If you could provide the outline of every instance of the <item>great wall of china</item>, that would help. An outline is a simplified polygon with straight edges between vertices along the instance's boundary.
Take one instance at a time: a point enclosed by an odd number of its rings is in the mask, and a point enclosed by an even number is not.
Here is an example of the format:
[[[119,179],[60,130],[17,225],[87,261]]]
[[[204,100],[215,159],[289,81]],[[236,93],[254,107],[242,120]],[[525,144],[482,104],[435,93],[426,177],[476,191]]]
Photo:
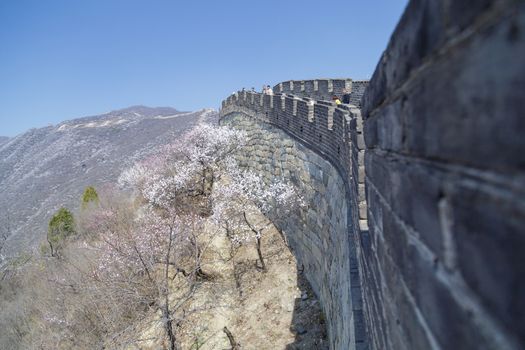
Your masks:
[[[245,130],[251,139],[239,160],[243,166],[258,171],[267,178],[283,175],[305,190],[308,206],[280,225],[325,311],[331,349],[519,349],[525,347],[525,268],[522,258],[525,247],[525,72],[525,3],[521,1],[490,1],[462,2],[421,0],[410,2],[369,82],[338,79],[287,81],[274,86],[274,96],[240,90],[223,101],[220,122]],[[352,91],[352,104],[335,106],[329,99],[332,94],[341,94],[342,88]]]

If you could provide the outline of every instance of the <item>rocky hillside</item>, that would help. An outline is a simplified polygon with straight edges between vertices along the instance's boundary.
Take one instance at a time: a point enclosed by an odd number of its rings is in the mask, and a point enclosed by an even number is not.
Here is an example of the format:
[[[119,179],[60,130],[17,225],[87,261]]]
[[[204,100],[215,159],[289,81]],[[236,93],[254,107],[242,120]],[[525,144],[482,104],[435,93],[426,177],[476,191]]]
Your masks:
[[[210,109],[193,112],[181,112],[169,107],[151,108],[140,105],[99,115],[66,121],[54,126],[30,130],[13,138],[0,138],[0,235],[7,234],[8,238],[2,254],[8,256],[26,249],[34,249],[45,236],[48,220],[61,205],[76,209],[83,189],[89,185],[99,186],[108,183],[115,183],[121,171],[159,146],[167,143],[200,121],[213,122],[217,120],[217,113]]]

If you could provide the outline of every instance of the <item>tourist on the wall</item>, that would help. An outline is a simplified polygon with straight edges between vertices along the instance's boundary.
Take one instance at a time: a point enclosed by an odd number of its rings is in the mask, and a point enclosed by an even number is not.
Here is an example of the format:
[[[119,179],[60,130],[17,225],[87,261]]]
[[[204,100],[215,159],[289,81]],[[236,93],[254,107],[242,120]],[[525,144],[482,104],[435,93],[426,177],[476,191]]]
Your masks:
[[[340,105],[342,103],[338,96],[334,95],[333,95],[332,99],[334,103],[335,101],[336,105]]]
[[[346,104],[350,104],[350,93],[345,89],[343,89],[342,102],[342,103]]]
[[[266,89],[266,93],[269,95],[273,95],[273,89],[269,86],[271,85],[267,85]]]
[[[268,94],[267,87],[267,85],[263,85],[262,92],[264,94]]]

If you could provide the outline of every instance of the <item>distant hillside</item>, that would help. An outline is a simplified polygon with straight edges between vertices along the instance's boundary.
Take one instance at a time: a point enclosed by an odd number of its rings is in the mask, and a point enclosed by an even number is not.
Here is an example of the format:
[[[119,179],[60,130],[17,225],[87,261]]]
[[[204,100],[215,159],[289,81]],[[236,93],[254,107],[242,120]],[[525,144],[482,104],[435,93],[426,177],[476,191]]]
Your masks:
[[[82,190],[89,185],[98,186],[105,183],[115,183],[122,170],[137,160],[142,158],[159,146],[168,143],[200,121],[216,122],[217,114],[214,110],[208,109],[195,112],[181,112],[169,107],[151,108],[140,105],[99,115],[66,121],[54,126],[32,129],[25,133],[12,138],[0,138],[0,234],[8,231],[9,237],[2,253],[7,256],[28,248],[33,248],[45,237],[48,221],[53,213],[61,206],[67,206],[73,209],[77,208]]]
[[[9,139],[9,137],[4,136],[0,136],[0,145],[3,143],[8,141]]]

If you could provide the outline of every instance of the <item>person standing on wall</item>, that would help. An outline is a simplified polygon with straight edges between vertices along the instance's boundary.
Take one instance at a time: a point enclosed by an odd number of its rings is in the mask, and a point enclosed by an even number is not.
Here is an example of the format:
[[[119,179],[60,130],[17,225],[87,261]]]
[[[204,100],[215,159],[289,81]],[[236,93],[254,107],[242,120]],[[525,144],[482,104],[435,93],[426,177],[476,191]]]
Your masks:
[[[350,94],[347,89],[343,89],[342,102],[342,103],[346,104],[350,104]]]
[[[334,95],[333,95],[332,99],[334,103],[335,101],[336,105],[340,105],[342,103],[338,96]]]

